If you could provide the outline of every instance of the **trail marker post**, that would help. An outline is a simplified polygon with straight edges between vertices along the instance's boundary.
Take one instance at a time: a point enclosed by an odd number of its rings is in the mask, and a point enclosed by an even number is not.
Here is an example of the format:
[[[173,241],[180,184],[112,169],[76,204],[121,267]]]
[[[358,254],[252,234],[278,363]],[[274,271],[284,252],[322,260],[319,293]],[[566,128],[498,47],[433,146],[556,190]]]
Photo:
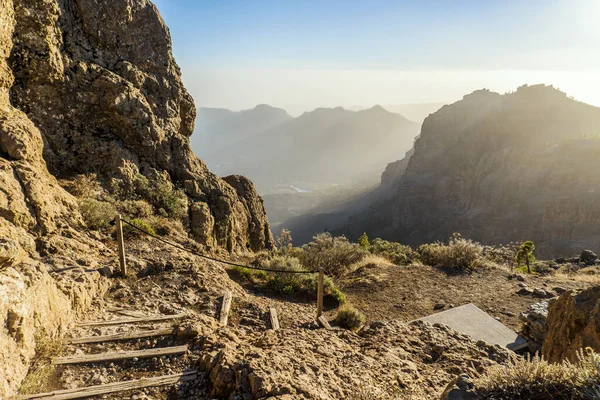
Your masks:
[[[317,304],[317,318],[321,316],[323,312],[323,303],[324,287],[323,289],[324,283],[324,273],[322,267],[320,270],[319,268],[318,279]]]
[[[125,249],[123,235],[123,230],[121,218],[121,214],[117,214],[116,219],[117,238],[118,244],[119,257],[120,267],[120,271],[122,276],[126,276],[127,272],[126,262],[125,255]]]

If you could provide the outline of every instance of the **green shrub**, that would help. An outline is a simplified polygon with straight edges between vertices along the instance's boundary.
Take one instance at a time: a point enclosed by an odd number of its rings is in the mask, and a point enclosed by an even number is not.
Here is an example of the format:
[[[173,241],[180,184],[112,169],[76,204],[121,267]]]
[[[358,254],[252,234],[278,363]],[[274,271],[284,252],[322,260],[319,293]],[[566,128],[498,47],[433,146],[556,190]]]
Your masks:
[[[368,236],[366,232],[364,232],[361,236],[358,241],[358,243],[361,247],[365,249],[369,249],[370,243]]]
[[[187,198],[182,190],[175,189],[171,183],[165,180],[156,180],[151,182],[149,189],[148,197],[160,214],[173,218],[181,218],[187,214]]]
[[[483,246],[477,242],[467,239],[462,238],[460,234],[456,233],[450,239],[448,244],[439,242],[421,245],[417,250],[420,259],[424,264],[437,267],[455,267],[464,270],[472,269],[483,264]]]
[[[368,255],[368,251],[362,248],[357,244],[351,242],[343,236],[336,237],[332,237],[330,233],[322,233],[313,237],[313,241],[303,246],[302,251],[299,255],[302,263],[307,269],[316,270],[322,268],[328,276],[340,276],[347,272],[349,266],[361,260]]]
[[[109,228],[117,213],[114,205],[108,202],[96,200],[91,198],[86,198],[78,202],[79,206],[80,212],[88,228],[94,230],[103,230]]]
[[[535,249],[535,244],[531,241],[526,241],[521,244],[519,249],[516,254],[515,259],[519,267],[526,266],[527,268],[527,273],[531,274],[531,264],[535,263],[536,260],[534,255],[532,254]]]
[[[399,243],[383,240],[378,238],[373,241],[369,247],[369,251],[373,254],[384,258],[397,265],[407,265],[412,263],[415,259],[416,255],[410,246],[403,245]]]
[[[365,322],[365,318],[364,314],[357,309],[351,305],[344,305],[338,310],[336,318],[335,323],[344,328],[349,329],[355,330],[359,328]]]
[[[561,400],[574,399],[600,399],[600,375],[598,369],[600,362],[600,357],[588,348],[585,352],[581,350],[577,362],[573,363],[566,361],[559,363],[549,363],[540,357],[528,358],[516,358],[508,365],[494,366],[487,369],[486,373],[474,379],[473,383],[478,394],[487,399],[557,399]]]
[[[128,221],[132,224],[143,231],[152,235],[156,235],[155,231],[150,224],[146,220],[137,218],[130,221]],[[127,224],[123,224],[123,235],[130,238],[135,237],[139,237],[143,235],[140,231],[134,228]]]

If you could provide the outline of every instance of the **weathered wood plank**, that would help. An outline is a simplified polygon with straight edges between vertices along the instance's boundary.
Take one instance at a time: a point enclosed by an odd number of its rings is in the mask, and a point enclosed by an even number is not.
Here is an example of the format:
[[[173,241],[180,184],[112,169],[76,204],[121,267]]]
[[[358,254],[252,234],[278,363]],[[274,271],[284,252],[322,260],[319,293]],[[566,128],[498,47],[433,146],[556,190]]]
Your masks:
[[[223,300],[220,315],[220,324],[224,326],[226,326],[228,322],[228,318],[232,302],[232,292],[230,291],[226,291],[223,297]]]
[[[173,334],[176,328],[168,327],[166,328],[161,328],[150,330],[128,332],[124,332],[107,335],[95,336],[91,336],[67,339],[65,342],[68,344],[79,344],[96,343],[143,338],[155,337]]]
[[[147,358],[186,353],[188,349],[188,345],[184,345],[180,346],[177,346],[162,348],[128,351],[116,353],[87,354],[75,356],[58,357],[53,359],[52,363],[57,365],[102,362],[121,360],[136,358]]]
[[[332,329],[332,327],[331,326],[323,315],[321,315],[317,320],[322,327],[326,329]]]
[[[123,309],[115,311],[119,314],[126,316],[140,318],[146,317],[149,316],[141,312],[137,311]]]
[[[323,310],[324,285],[324,273],[322,269],[320,269],[318,275],[318,281],[317,302],[317,317],[321,317]]]
[[[149,322],[163,321],[167,320],[186,318],[189,315],[181,313],[182,314],[166,315],[161,315],[141,317],[137,317],[118,319],[103,321],[88,321],[76,324],[80,327],[93,326],[103,326],[123,324],[127,324]]]
[[[270,310],[270,318],[271,326],[273,330],[278,330],[281,328],[280,327],[278,319],[277,311],[274,307],[270,307],[269,312]]]
[[[51,392],[32,395],[22,395],[18,397],[21,400],[39,399],[48,400],[61,400],[76,399],[93,396],[127,391],[149,387],[153,387],[174,384],[182,382],[192,381],[196,379],[197,375],[197,371],[190,371],[182,373],[127,381],[72,389],[60,390]]]
[[[122,226],[121,215],[117,213],[116,220],[116,226],[118,246],[119,257],[120,269],[121,274],[124,278],[127,274],[127,270],[125,253],[125,249],[123,235],[123,230]]]

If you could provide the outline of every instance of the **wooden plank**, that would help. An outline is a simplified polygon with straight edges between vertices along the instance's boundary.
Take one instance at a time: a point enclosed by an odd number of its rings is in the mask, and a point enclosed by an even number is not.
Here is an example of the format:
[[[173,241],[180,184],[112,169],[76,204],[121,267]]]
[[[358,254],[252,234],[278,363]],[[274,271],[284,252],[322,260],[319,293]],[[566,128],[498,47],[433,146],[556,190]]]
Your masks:
[[[226,291],[223,297],[222,308],[221,306],[220,317],[220,324],[224,326],[226,326],[228,322],[228,317],[230,310],[232,302],[232,292],[230,291]]]
[[[274,307],[270,307],[269,312],[270,310],[270,318],[271,326],[273,330],[278,330],[281,328],[280,327],[278,319],[277,311]]]
[[[318,283],[317,304],[317,317],[321,317],[323,310],[324,282],[324,273],[322,269],[320,269],[318,275]]]
[[[74,356],[58,357],[53,359],[52,363],[56,365],[75,364],[100,362],[104,362],[137,358],[147,358],[186,353],[188,349],[188,345],[184,345],[180,346],[177,346],[161,348],[141,350],[118,352],[111,353],[89,354]]]
[[[178,319],[188,317],[188,314],[180,313],[182,314],[166,315],[161,315],[141,317],[134,317],[130,318],[118,319],[103,321],[88,321],[76,324],[80,327],[93,326],[102,326],[123,324],[127,324],[149,322],[163,321],[167,320]]]
[[[116,223],[117,237],[118,245],[119,259],[121,271],[122,276],[126,276],[127,272],[125,253],[125,249],[123,235],[122,223],[120,214],[117,214],[116,219]]]
[[[329,330],[333,328],[331,326],[323,315],[321,315],[317,320],[322,327]]]
[[[183,373],[126,381],[71,389],[61,390],[45,393],[30,395],[22,395],[18,397],[21,400],[37,399],[50,400],[61,400],[76,399],[93,396],[127,391],[149,387],[168,385],[184,382],[192,381],[197,378],[197,371],[189,371]]]
[[[65,342],[68,344],[76,344],[97,343],[133,339],[154,337],[175,334],[175,328],[168,327],[166,328],[162,328],[151,330],[127,332],[124,332],[107,335],[97,336],[91,336],[67,339]]]
[[[115,312],[117,313],[126,316],[140,318],[146,317],[149,316],[139,311],[125,310],[127,309],[122,309]]]

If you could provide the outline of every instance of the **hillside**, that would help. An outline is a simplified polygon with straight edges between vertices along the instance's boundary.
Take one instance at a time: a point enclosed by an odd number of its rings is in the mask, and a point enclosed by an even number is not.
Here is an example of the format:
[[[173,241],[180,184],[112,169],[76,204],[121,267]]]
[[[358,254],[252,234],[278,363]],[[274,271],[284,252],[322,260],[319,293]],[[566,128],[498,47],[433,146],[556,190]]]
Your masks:
[[[371,183],[377,181],[381,171],[387,163],[409,149],[418,131],[418,124],[410,121],[400,115],[389,112],[379,106],[366,110],[354,112],[339,107],[332,109],[320,108],[297,117],[258,134],[253,134],[205,157],[207,164],[218,174],[225,176],[235,171],[251,178],[260,190],[265,191],[294,184],[311,188],[333,184],[344,185],[362,182]],[[256,128],[248,125],[248,132],[255,132]],[[222,131],[223,127],[217,127],[216,132]],[[195,149],[196,153],[201,153],[202,149]],[[229,122],[223,121],[225,127]]]
[[[352,217],[340,231],[354,237],[366,230],[371,237],[383,237],[414,245],[447,238],[456,231],[485,243],[507,243],[512,241],[533,240],[543,256],[571,254],[600,244],[598,196],[600,140],[600,109],[574,100],[550,86],[521,86],[516,92],[502,95],[484,90],[472,93],[456,103],[446,106],[426,119],[405,172],[387,182],[386,200],[372,205],[370,211]]]
[[[213,108],[200,108],[197,115],[195,129],[190,139],[192,148],[199,157],[204,158],[240,141],[254,136],[293,119],[286,111],[263,104],[252,109],[235,112],[227,109]]]

